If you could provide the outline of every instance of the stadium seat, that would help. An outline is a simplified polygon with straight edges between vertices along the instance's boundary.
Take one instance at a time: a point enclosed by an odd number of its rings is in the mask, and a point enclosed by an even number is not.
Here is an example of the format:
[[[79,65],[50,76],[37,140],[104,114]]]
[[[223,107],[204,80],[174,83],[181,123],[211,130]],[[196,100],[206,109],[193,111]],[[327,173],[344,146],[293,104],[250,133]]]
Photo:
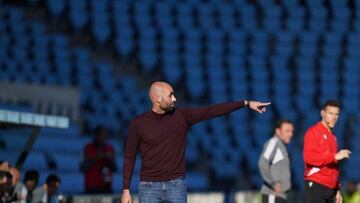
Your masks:
[[[58,0],[47,0],[47,5],[51,15],[55,16],[53,17],[57,17],[59,16],[64,12],[66,5],[66,1]]]

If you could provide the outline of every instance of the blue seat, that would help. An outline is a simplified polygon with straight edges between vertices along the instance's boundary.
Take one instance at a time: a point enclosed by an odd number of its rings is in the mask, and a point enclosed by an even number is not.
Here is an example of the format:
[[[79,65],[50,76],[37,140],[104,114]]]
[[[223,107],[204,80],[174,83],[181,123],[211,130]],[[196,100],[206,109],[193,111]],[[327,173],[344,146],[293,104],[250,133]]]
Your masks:
[[[210,38],[206,44],[207,49],[207,53],[210,55],[215,55],[219,56],[223,54],[225,52],[224,43],[220,41],[211,41],[211,40]]]
[[[352,44],[360,45],[360,34],[357,32],[351,32],[346,35],[347,43]]]
[[[348,113],[350,115],[354,115],[355,113],[355,112],[359,111],[360,106],[359,95],[360,97],[359,93],[354,94],[356,95],[346,95],[342,97],[342,107],[346,113]]]
[[[154,52],[150,52],[140,51],[140,55],[139,55],[143,70],[148,73],[149,73],[155,70],[157,63],[158,65],[158,59],[159,61],[158,55]]]
[[[281,7],[275,4],[271,3],[272,2],[270,1],[269,1],[270,3],[266,3],[266,5],[262,5],[263,8],[265,8],[267,9],[264,9],[265,17],[265,18],[280,19],[282,16],[284,12]]]
[[[323,71],[322,73],[327,73],[328,70],[330,73],[334,73],[334,75],[338,75],[339,64],[336,58],[328,57],[321,57],[320,60],[320,66]],[[326,78],[325,76],[324,78]]]
[[[315,19],[310,21],[309,22],[309,30],[316,33],[321,33],[327,30],[328,29],[326,20],[320,19]]]
[[[319,34],[314,32],[308,31],[304,31],[306,32],[301,32],[299,36],[300,36],[300,39],[301,43],[306,44],[317,44],[319,41]]]
[[[229,42],[228,46],[229,48],[230,53],[228,54],[232,57],[236,57],[245,56],[245,55],[247,52],[247,48],[245,44],[241,43],[233,42]]]
[[[246,6],[249,11],[242,10],[244,13],[245,14],[241,16],[241,28],[246,31],[253,32],[254,32],[259,28],[258,21],[257,21],[255,16],[251,14],[253,12],[254,8],[252,7]]]
[[[162,67],[162,73],[163,73],[166,80],[167,81],[173,84],[177,84],[180,80],[182,78],[183,72],[182,68],[178,65],[180,64],[164,64]]]
[[[301,73],[302,71],[300,70],[305,69],[306,73],[308,73],[308,71],[313,72],[315,72],[315,68],[316,66],[315,62],[312,57],[300,56],[295,59],[295,62],[297,69],[295,70],[299,71],[296,73]]]
[[[344,4],[342,6],[338,6],[333,10],[334,20],[336,20],[344,22],[348,22],[350,21],[352,16],[350,15],[352,14],[350,8],[349,9],[348,5]]]
[[[92,26],[92,31],[96,41],[100,44],[102,44],[106,43],[109,39],[111,34],[111,30],[110,25],[106,22],[100,22],[98,23],[94,23]]]
[[[306,0],[305,3],[307,6],[313,9],[317,9],[325,7],[324,6],[324,1],[316,1]]]
[[[127,26],[124,26],[122,30],[119,32],[115,38],[115,46],[117,53],[121,56],[128,56],[135,48],[135,43],[133,37],[134,32],[132,28]]]
[[[12,24],[22,22],[24,17],[24,14],[21,8],[16,6],[12,6],[8,7],[5,11],[6,13],[4,14],[8,16],[8,19],[11,25]]]
[[[210,32],[206,33],[206,35],[209,43],[210,42],[221,42],[223,41],[225,36],[223,30],[219,29],[211,29]]]
[[[232,42],[229,44],[237,44],[242,45],[240,44],[245,44],[246,40],[247,42],[248,35],[244,30],[240,29],[235,29],[235,30],[230,33],[229,32],[229,36],[230,40],[228,41]]]
[[[309,58],[309,57],[313,58],[320,53],[319,52],[319,51],[317,46],[315,45],[317,44],[301,44],[299,47],[299,55],[302,56]]]
[[[263,23],[264,29],[270,32],[276,32],[281,30],[282,28],[281,20],[279,18],[271,17],[265,17],[267,18],[263,19]]]
[[[161,36],[163,40],[163,41],[174,42],[178,40],[179,40],[180,36],[180,31],[178,29],[174,28],[168,28],[166,29],[162,29],[161,32]]]
[[[110,5],[111,2],[109,1],[104,1],[90,0],[89,3],[90,3],[90,7],[96,12],[102,12],[107,10]]]
[[[198,12],[198,16],[200,27],[205,30],[210,29],[215,27],[214,12],[215,9],[214,8],[213,4],[206,4],[204,3],[200,6],[196,7],[196,9]]]
[[[91,54],[89,49],[80,47],[79,47],[72,49],[72,55],[76,58],[74,59],[80,62],[89,62],[91,59]]]
[[[354,31],[359,32],[360,30],[360,19],[359,18],[355,18],[357,19],[354,19],[351,23],[354,30]]]
[[[66,6],[66,2],[61,0],[47,0],[47,6],[50,12],[50,13],[53,17],[57,17],[61,15],[64,11]]]
[[[234,17],[234,13],[232,11],[226,14],[220,14],[219,18],[219,22],[221,29],[225,31],[230,32],[235,29],[237,25],[236,26],[236,21]],[[221,9],[220,12],[222,12]]]
[[[360,47],[355,44],[348,44],[345,49],[346,49],[346,55],[350,57],[351,58],[359,58],[360,56]]]
[[[164,29],[165,30],[168,28],[172,27],[174,18],[172,14],[171,15],[171,10],[172,8],[170,3],[164,2],[160,2],[155,5],[155,11],[156,9],[155,16],[156,22],[159,27]]]
[[[286,19],[285,24],[286,29],[294,32],[300,32],[304,30],[304,20],[300,18],[293,18],[295,17],[291,18],[290,17]]]
[[[326,45],[322,47],[322,51],[324,55],[324,56],[333,58],[337,58],[340,57],[343,53],[342,47],[341,44],[334,44],[330,45]]]
[[[74,194],[72,195],[78,194],[82,194],[84,191],[84,177],[83,173],[77,172],[75,173],[61,173],[59,174],[61,181],[60,187],[60,191],[67,194]]]
[[[185,54],[189,54],[196,55],[200,54],[202,50],[202,45],[199,39],[198,41],[196,40],[186,40],[184,44],[184,48]]]
[[[293,43],[295,39],[295,34],[293,32],[287,31],[282,31],[274,33],[275,34],[276,42],[279,43],[284,44],[289,43]]]
[[[62,34],[52,34],[50,39],[53,47],[56,48],[63,48],[65,49],[69,47],[69,40],[66,35]]]
[[[39,153],[33,152],[29,154],[23,166],[23,169],[29,169],[42,170],[46,170],[48,169],[47,162],[45,158],[43,153]]]
[[[166,54],[167,53],[176,54],[180,54],[178,53],[180,49],[180,43],[178,41],[174,41],[169,39],[164,39],[163,37],[163,39],[160,43],[162,53]]]
[[[186,87],[186,90],[190,97],[191,98],[194,100],[198,100],[198,99],[202,98],[203,95],[205,91],[206,86],[203,80],[203,72],[201,68],[196,66],[192,66],[194,67],[186,67],[186,79],[185,83]]]
[[[224,67],[223,66],[224,62],[222,57],[220,57],[216,54],[215,54],[210,53],[205,56],[206,63],[206,67],[211,71],[211,69],[220,70]]]
[[[79,154],[67,154],[55,153],[57,154],[52,154],[52,156],[56,164],[56,167],[57,171],[61,172],[72,173],[80,172],[80,168],[81,158]]]
[[[201,172],[194,172],[190,171],[186,173],[186,177],[187,185],[190,191],[194,190],[198,191],[201,190],[205,190],[209,188],[209,182],[205,174]]]
[[[17,22],[13,21],[15,22],[10,22],[9,26],[10,30],[9,28],[11,34],[16,35],[20,35],[21,37],[21,35],[25,36],[26,34],[26,24],[22,21]]]
[[[28,59],[28,53],[26,49],[27,48],[21,47],[16,47],[14,46],[10,48],[11,52],[11,53],[16,61],[20,62],[25,61]]]
[[[324,35],[325,44],[331,45],[329,44],[341,45],[343,43],[344,39],[343,35],[338,33],[329,32]]]
[[[41,22],[32,20],[28,25],[28,28],[30,32],[31,37],[34,37],[36,39],[37,37],[41,37],[41,36],[45,35],[45,29],[46,29],[44,24]]]
[[[325,22],[328,18],[328,16],[329,10],[327,9],[320,3],[320,5],[318,5],[310,6],[310,17],[311,21],[313,20],[317,21],[321,21]],[[321,2],[320,0],[319,2]]]
[[[87,24],[88,24],[89,20],[89,16],[88,12],[85,7],[71,7],[68,13],[69,16],[68,17],[70,20],[71,24],[75,30],[76,31],[78,32],[84,29]]]

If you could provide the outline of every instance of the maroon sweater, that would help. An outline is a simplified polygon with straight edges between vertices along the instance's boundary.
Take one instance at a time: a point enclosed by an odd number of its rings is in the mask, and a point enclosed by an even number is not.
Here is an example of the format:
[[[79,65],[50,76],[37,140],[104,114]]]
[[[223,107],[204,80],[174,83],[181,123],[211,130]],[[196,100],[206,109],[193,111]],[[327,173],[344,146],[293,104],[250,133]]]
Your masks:
[[[239,102],[234,102],[218,104],[202,108],[197,108],[193,109],[187,108],[177,108],[164,114],[158,114],[150,111],[136,117],[131,123],[128,131],[128,135],[126,147],[124,155],[123,178],[123,189],[129,189],[137,152],[140,149],[141,161],[140,181],[164,181],[174,179],[185,175],[185,147],[186,135],[189,129],[192,125],[204,120],[227,114],[240,108],[244,107],[244,101]]]

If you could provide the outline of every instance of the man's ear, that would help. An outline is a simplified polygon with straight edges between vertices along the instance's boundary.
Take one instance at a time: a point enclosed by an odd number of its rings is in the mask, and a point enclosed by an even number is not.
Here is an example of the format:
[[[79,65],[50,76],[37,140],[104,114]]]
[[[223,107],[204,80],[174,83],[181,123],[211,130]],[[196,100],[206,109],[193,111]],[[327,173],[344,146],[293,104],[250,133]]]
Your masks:
[[[279,135],[279,133],[280,129],[278,128],[275,129],[275,134],[278,135]]]
[[[324,110],[321,110],[320,113],[321,118],[323,118],[325,113]]]

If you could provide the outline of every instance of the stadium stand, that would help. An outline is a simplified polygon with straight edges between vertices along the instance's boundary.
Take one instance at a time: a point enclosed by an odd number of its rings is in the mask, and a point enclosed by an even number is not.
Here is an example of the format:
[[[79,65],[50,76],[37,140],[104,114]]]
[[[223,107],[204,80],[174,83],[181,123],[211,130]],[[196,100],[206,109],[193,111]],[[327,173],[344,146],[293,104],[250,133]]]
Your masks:
[[[0,82],[19,84],[68,87],[78,88],[81,121],[67,131],[53,131],[45,129],[36,143],[28,161],[46,174],[53,170],[59,173],[63,180],[62,190],[66,193],[77,194],[82,192],[82,176],[78,167],[80,148],[89,137],[82,135],[92,132],[98,124],[105,126],[114,136],[117,156],[121,158],[128,123],[136,115],[149,109],[150,104],[147,98],[147,85],[156,78],[174,83],[180,105],[199,106],[217,102],[248,98],[273,102],[270,111],[260,117],[246,111],[237,112],[222,118],[196,125],[189,134],[186,156],[189,167],[189,190],[259,189],[262,183],[257,168],[257,159],[264,141],[273,134],[272,129],[274,120],[286,117],[295,123],[295,137],[289,151],[291,159],[294,190],[301,191],[303,187],[302,139],[304,130],[319,119],[319,105],[329,97],[341,101],[343,112],[336,128],[339,146],[352,149],[352,158],[342,166],[341,182],[346,182],[351,179],[360,180],[359,170],[352,170],[360,167],[360,147],[355,144],[360,135],[359,121],[360,95],[359,89],[360,75],[360,36],[359,3],[353,0],[331,1],[294,0],[286,1],[262,0],[256,1],[240,0],[228,1],[206,0],[160,1],[98,0],[30,0],[20,3],[2,0],[0,4]],[[8,159],[15,159],[18,145],[23,139],[22,133],[0,131],[1,138],[6,144],[0,155],[7,154]],[[120,170],[115,174],[115,193],[121,190],[121,159],[118,160]],[[50,153],[57,167],[50,168],[46,153]],[[134,190],[139,176],[134,175]],[[9,106],[9,102],[0,99],[2,104]],[[74,191],[73,179],[79,187]]]

